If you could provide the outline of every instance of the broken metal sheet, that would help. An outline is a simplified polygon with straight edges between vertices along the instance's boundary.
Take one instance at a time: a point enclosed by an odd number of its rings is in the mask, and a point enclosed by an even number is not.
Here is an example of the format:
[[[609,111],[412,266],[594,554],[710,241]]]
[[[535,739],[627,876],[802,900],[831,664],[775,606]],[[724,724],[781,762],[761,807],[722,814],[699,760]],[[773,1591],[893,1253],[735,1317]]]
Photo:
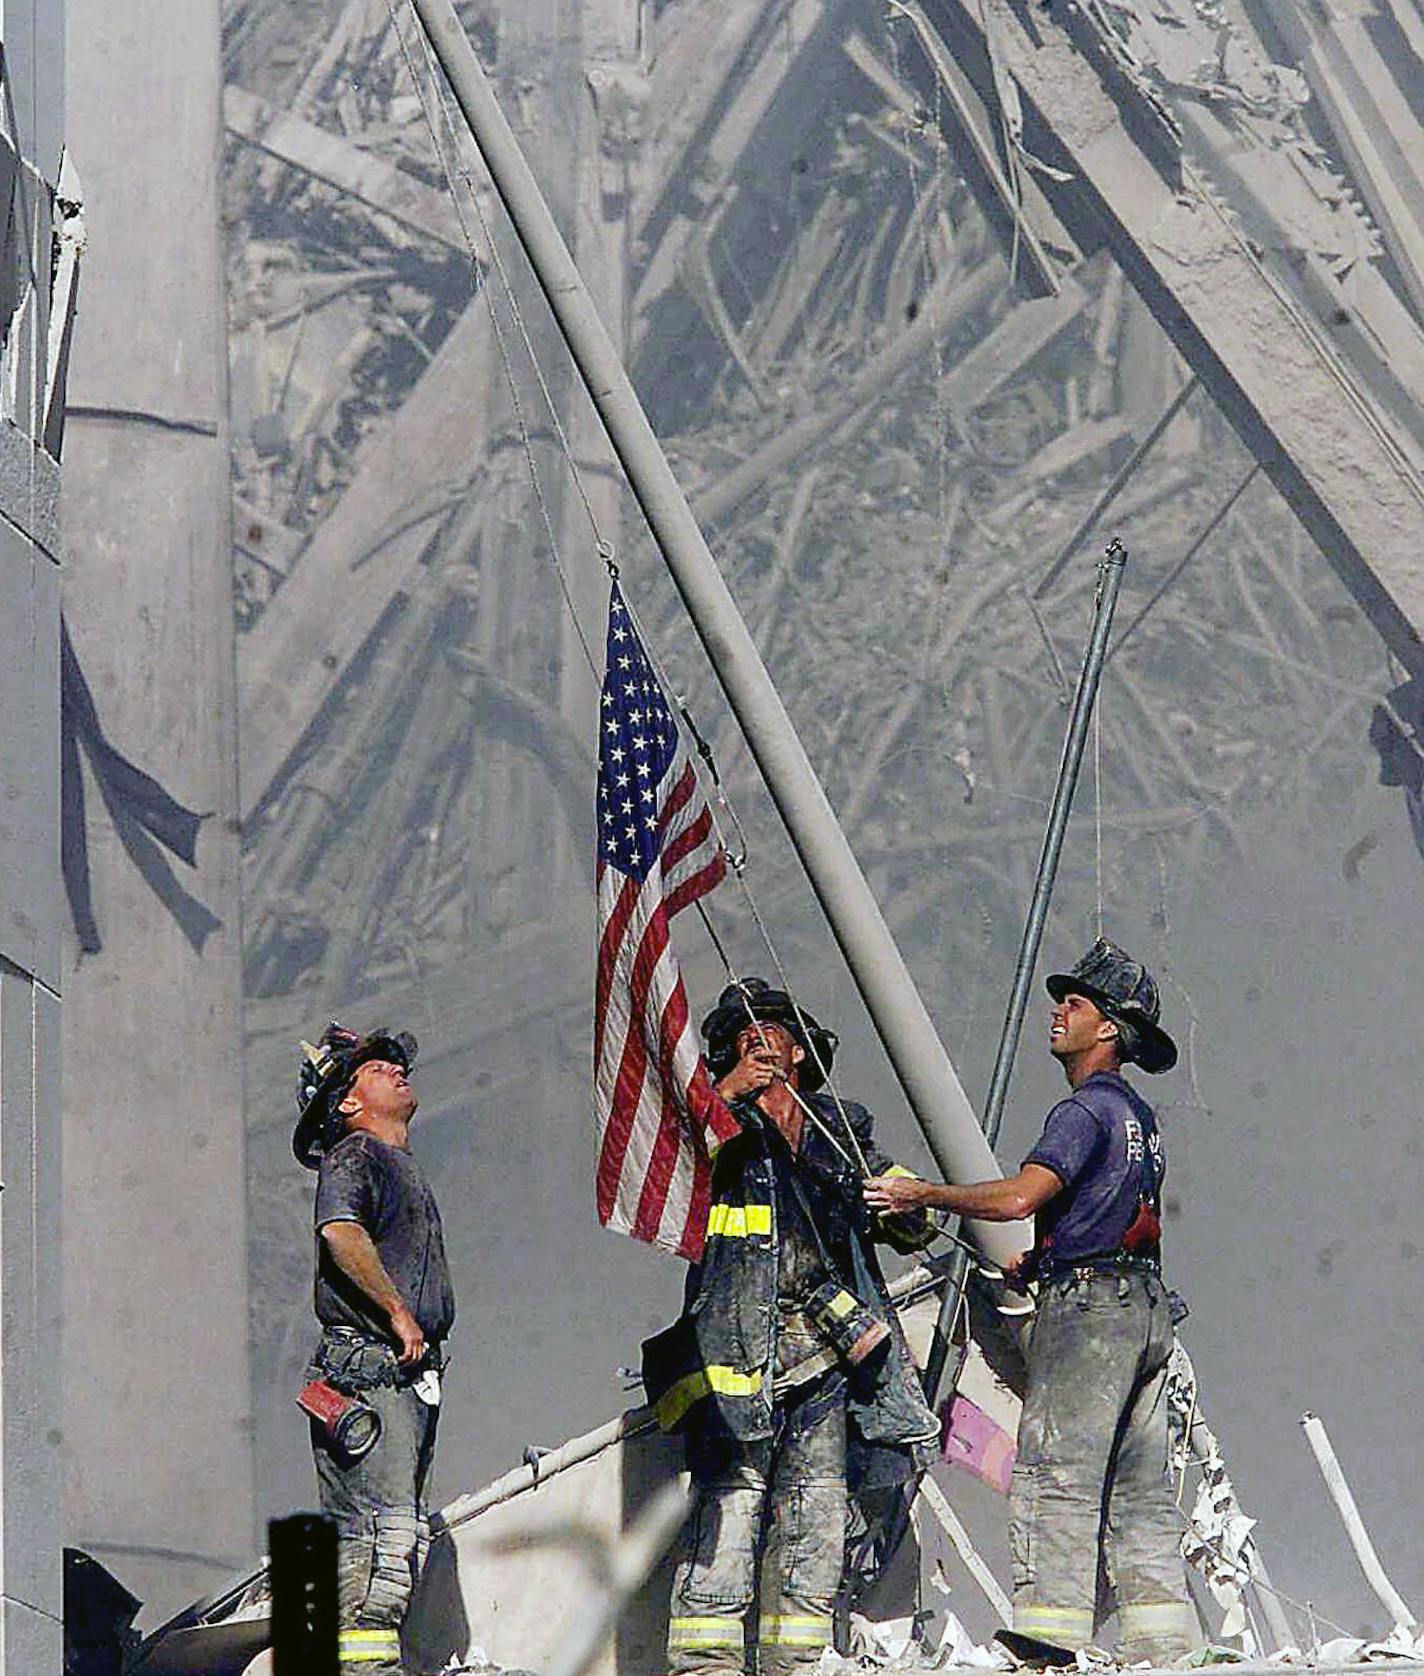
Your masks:
[[[1422,70],[1419,60],[1391,66],[1361,19],[1333,13],[1328,30],[1318,27],[1308,9],[1288,6],[1272,10],[1272,19],[1308,74],[1307,92],[1318,100],[1342,153],[1371,208],[1387,233],[1387,245],[1417,312],[1424,313],[1424,132],[1406,89]],[[1395,9],[1402,27],[1424,30],[1417,13],[1406,2]]]

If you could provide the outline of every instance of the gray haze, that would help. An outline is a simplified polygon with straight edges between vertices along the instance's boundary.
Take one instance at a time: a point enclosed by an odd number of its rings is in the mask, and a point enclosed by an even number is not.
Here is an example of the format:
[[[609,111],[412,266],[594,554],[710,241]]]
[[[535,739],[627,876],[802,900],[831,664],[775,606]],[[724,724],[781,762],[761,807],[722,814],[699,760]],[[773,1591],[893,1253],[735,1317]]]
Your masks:
[[[801,998],[843,1032],[839,1085],[876,1109],[890,1150],[922,1167],[929,1159],[699,648],[472,159],[449,129],[404,4],[232,0],[223,10],[227,130],[218,203],[194,203],[183,225],[225,231],[238,756],[204,764],[149,698],[227,734],[181,654],[137,676],[92,593],[81,651],[110,671],[102,698],[127,718],[119,742],[188,804],[224,809],[236,772],[244,863],[220,916],[242,926],[242,1026],[221,991],[221,937],[181,972],[219,1076],[223,1045],[243,1041],[243,1112],[229,1100],[202,1159],[166,1156],[161,1121],[142,1141],[163,1174],[94,1184],[98,1207],[71,1199],[69,1230],[150,1219],[157,1193],[209,1196],[247,1246],[247,1275],[207,1273],[190,1300],[224,1349],[251,1329],[251,1441],[186,1489],[164,1477],[125,1539],[152,1545],[169,1512],[195,1560],[190,1594],[270,1516],[315,1499],[294,1393],[310,1346],[311,1180],[289,1153],[297,1042],[329,1019],[412,1028],[422,1040],[416,1147],[440,1196],[461,1304],[435,1490],[450,1497],[634,1402],[616,1373],[678,1306],[681,1266],[596,1228],[591,1177],[593,679],[572,626],[553,552],[597,660],[607,582],[520,335],[527,325],[590,501],[654,647],[712,745],[748,844],[747,884]],[[1132,553],[1118,623],[1132,624],[1253,464],[1208,394],[1198,390],[1040,603],[1027,591],[1187,378],[1187,367],[1099,238],[1026,184],[1060,296],[1047,298],[964,172],[944,91],[910,27],[832,0],[718,7],[709,0],[484,0],[461,7],[973,1099],[986,1087],[1092,598],[1094,551],[1115,531]],[[1152,1086],[1169,1143],[1169,1256],[1205,1398],[1278,1585],[1351,1629],[1378,1621],[1297,1427],[1307,1406],[1324,1417],[1398,1587],[1424,1599],[1418,1447],[1420,1040],[1411,1009],[1424,977],[1424,861],[1367,737],[1373,707],[1406,673],[1279,493],[1258,473],[1110,664],[1045,950],[1067,963],[1103,928],[1157,971],[1183,1066]],[[1407,255],[1382,239],[1362,190],[1328,212],[1251,229],[1287,286],[1314,261],[1336,276],[1347,235],[1370,334],[1339,350],[1419,466],[1418,295]],[[1037,1016],[1026,1035],[999,1151],[1013,1164],[1061,1087]],[[747,902],[730,881],[709,908],[740,972],[769,969]],[[1414,0],[1388,0],[1372,26],[1391,49],[1406,112],[1424,109],[1424,73],[1401,44]],[[699,1011],[725,979],[701,929],[679,923],[678,948]],[[255,1487],[256,1527],[201,1539],[205,1507]],[[85,259],[121,297],[127,260],[115,217]],[[94,106],[83,127],[96,154],[113,123],[115,192],[129,117]],[[119,972],[96,955],[72,984],[146,985],[141,957]],[[1279,120],[1291,146],[1330,136],[1316,105]],[[160,1437],[134,1386],[117,1417],[152,1451]],[[175,1336],[169,1389],[182,1391],[203,1351]],[[163,913],[132,880],[108,899],[118,915]],[[1004,1510],[976,1491],[964,1499],[991,1548]],[[219,658],[234,626],[222,608],[194,641]],[[1262,17],[1262,61],[1304,52]],[[171,415],[175,377],[159,358],[148,402]],[[125,1015],[162,1040],[155,996]],[[189,472],[156,441],[152,472]],[[127,0],[156,29],[163,8]]]

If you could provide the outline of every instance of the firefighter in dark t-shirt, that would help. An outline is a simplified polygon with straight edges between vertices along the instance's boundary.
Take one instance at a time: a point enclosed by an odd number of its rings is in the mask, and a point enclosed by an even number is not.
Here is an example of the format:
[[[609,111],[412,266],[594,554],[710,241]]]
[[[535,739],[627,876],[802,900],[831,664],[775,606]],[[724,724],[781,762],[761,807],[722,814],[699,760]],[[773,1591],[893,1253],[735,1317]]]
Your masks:
[[[1166,1383],[1174,1334],[1170,1299],[1161,1277],[1160,1212],[1165,1156],[1152,1108],[1120,1073],[1129,1061],[1151,1073],[1170,1070],[1177,1048],[1160,1025],[1158,988],[1145,968],[1101,938],[1070,973],[1051,976],[1050,1050],[1063,1067],[1072,1092],[1051,1110],[1041,1136],[1015,1177],[960,1187],[881,1177],[866,1184],[866,1200],[880,1212],[928,1205],[988,1221],[1037,1218],[1032,1270],[1040,1291],[1026,1354],[1027,1378],[1010,1500],[1010,1532],[1015,1584],[1013,1648],[1042,1656],[1041,1642],[1070,1656],[1094,1638],[1100,1557],[1116,1599],[1123,1659],[1164,1664],[1190,1651],[1194,1637],[1167,1458]]]
[[[424,1495],[433,1456],[441,1393],[442,1346],[454,1321],[455,1306],[436,1202],[407,1141],[417,1102],[409,1080],[417,1044],[409,1033],[359,1035],[332,1023],[315,1049],[304,1043],[294,1150],[302,1164],[317,1170],[315,1308],[323,1333],[307,1375],[322,1396],[303,1399],[312,1414],[312,1442],[323,1510],[337,1522],[341,1668],[345,1676],[397,1676],[401,1671],[400,1630],[430,1538]],[[322,1408],[348,1399],[366,1406],[380,1423],[375,1445],[360,1450]],[[368,1444],[375,1423],[367,1419],[362,1440]]]

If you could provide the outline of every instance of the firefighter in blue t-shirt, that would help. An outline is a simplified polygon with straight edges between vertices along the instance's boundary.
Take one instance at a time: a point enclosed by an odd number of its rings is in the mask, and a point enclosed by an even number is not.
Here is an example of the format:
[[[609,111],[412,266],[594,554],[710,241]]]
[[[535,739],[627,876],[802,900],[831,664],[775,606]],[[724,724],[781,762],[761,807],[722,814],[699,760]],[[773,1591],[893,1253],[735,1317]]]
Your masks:
[[[866,1183],[865,1198],[880,1213],[929,1206],[988,1221],[1036,1217],[1036,1240],[1030,1268],[1040,1290],[1026,1353],[1027,1378],[1010,1499],[1010,1529],[1015,1591],[1013,1647],[1026,1655],[1074,1652],[1094,1639],[1100,1558],[1117,1604],[1122,1658],[1162,1664],[1189,1651],[1195,1638],[1179,1543],[1180,1523],[1167,1470],[1166,1376],[1174,1338],[1171,1302],[1161,1276],[1160,1215],[1165,1156],[1152,1109],[1120,1073],[1127,1062],[1153,1074],[1171,1069],[1178,1050],[1158,1022],[1161,999],[1148,971],[1102,938],[1069,973],[1050,976],[1050,1049],[1064,1069],[1072,1093],[1056,1105],[1017,1176],[958,1187],[883,1176]]]
[[[339,1651],[341,1676],[401,1676],[400,1634],[430,1543],[425,1493],[433,1462],[441,1394],[442,1345],[454,1322],[455,1305],[436,1200],[409,1146],[409,1129],[419,1103],[410,1082],[417,1046],[409,1032],[359,1034],[333,1022],[315,1047],[303,1042],[293,1149],[298,1161],[317,1172],[315,1307],[323,1331],[298,1401],[311,1417],[311,1438],[322,1510],[335,1520],[338,1535]],[[354,1409],[363,1416],[360,1434],[341,1429]]]

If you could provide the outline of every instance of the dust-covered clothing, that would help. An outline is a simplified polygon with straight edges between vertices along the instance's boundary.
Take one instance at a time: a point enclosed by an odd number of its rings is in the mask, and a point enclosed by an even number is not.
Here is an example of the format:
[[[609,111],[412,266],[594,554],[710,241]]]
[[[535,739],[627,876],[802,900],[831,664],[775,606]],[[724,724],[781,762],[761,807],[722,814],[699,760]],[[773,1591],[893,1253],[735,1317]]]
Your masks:
[[[760,1613],[755,1630],[761,1672],[775,1675],[816,1662],[831,1640],[834,1607],[843,1574],[848,1488],[874,1469],[879,1483],[902,1480],[934,1453],[939,1427],[925,1403],[875,1256],[874,1239],[924,1243],[931,1231],[927,1215],[896,1219],[893,1228],[871,1220],[863,1203],[861,1179],[819,1127],[829,1130],[853,1158],[858,1148],[874,1174],[895,1168],[874,1144],[870,1112],[847,1101],[844,1119],[832,1098],[815,1092],[805,1097],[819,1122],[806,1121],[796,1155],[751,1099],[732,1107],[744,1126],[716,1155],[705,1257],[689,1273],[686,1306],[678,1323],[644,1345],[644,1386],[664,1429],[684,1431],[695,1496],[672,1593],[668,1653],[672,1672],[750,1670],[751,1624],[744,1621],[759,1590]],[[805,1305],[832,1281],[891,1330],[883,1349],[856,1367],[837,1365],[808,1383],[787,1387],[787,1374],[812,1355],[826,1355],[829,1340],[808,1318]]]
[[[816,1662],[832,1641],[835,1602],[842,1575],[846,1521],[846,1413],[844,1376],[834,1370],[809,1386],[798,1387],[775,1405],[772,1437],[745,1444],[717,1430],[698,1427],[688,1432],[688,1457],[695,1497],[673,1583],[669,1621],[668,1662],[670,1672],[738,1672],[752,1669],[749,1614],[760,1587],[760,1610],[755,1627],[760,1676],[776,1676]]]
[[[380,1442],[361,1460],[352,1461],[332,1445],[322,1425],[312,1423],[312,1443],[322,1510],[336,1522],[338,1538],[339,1644],[343,1676],[399,1676],[402,1671],[399,1634],[430,1543],[426,1488],[434,1454],[439,1407],[422,1399],[388,1347],[362,1342],[354,1331],[338,1327],[327,1331],[309,1373],[353,1389],[377,1412],[383,1424]]]
[[[752,1101],[737,1101],[732,1108],[745,1127],[716,1154],[704,1256],[689,1272],[684,1311],[677,1323],[643,1344],[644,1385],[661,1425],[670,1432],[713,1414],[716,1424],[745,1443],[771,1437],[782,1265],[807,1257],[796,1212],[794,1247],[788,1245],[787,1197],[797,1200],[786,1174],[792,1154]],[[926,1405],[880,1269],[874,1242],[883,1239],[903,1249],[928,1242],[934,1231],[924,1211],[890,1219],[872,1219],[864,1207],[860,1175],[844,1161],[818,1125],[807,1120],[793,1167],[836,1279],[891,1330],[890,1350],[854,1372],[847,1389],[852,1447],[857,1443],[900,1452],[907,1470],[933,1459],[940,1426]],[[860,1150],[872,1174],[892,1173],[897,1167],[874,1143],[872,1115],[862,1106],[844,1101],[845,1120],[831,1097],[815,1092],[803,1098],[825,1128],[840,1139],[848,1119],[853,1135],[839,1141],[846,1151]],[[813,1260],[807,1272],[826,1279],[826,1261]]]
[[[1010,1495],[1010,1535],[1014,1577],[1014,1628],[1074,1650],[1094,1641],[1100,1552],[1117,1607],[1122,1657],[1162,1665],[1190,1650],[1195,1639],[1179,1542],[1181,1526],[1168,1473],[1167,1364],[1174,1340],[1169,1300],[1161,1281],[1149,1272],[1081,1272],[1043,1284],[1028,1349],[1028,1374]]]
[[[341,1668],[343,1676],[400,1676],[399,1635],[430,1540],[425,1492],[434,1452],[438,1415],[438,1380],[420,1378],[436,1369],[456,1311],[437,1207],[425,1175],[412,1155],[360,1130],[344,1136],[320,1161],[315,1210],[317,1257],[315,1304],[324,1332],[307,1374],[371,1405],[383,1421],[380,1439],[367,1455],[354,1461],[337,1448],[320,1422],[312,1421],[311,1436],[322,1508],[337,1524]],[[383,1267],[425,1334],[430,1352],[419,1366],[400,1365],[388,1319],[336,1265],[320,1230],[340,1220],[357,1223],[370,1235]]]
[[[1166,1159],[1151,1106],[1120,1075],[1097,1072],[1054,1108],[1028,1160],[1053,1169],[1065,1186],[1039,1213],[1036,1255],[1040,1297],[1025,1352],[1027,1378],[1010,1497],[1015,1629],[1072,1650],[1094,1641],[1100,1557],[1117,1606],[1123,1657],[1165,1663],[1191,1649],[1194,1630],[1179,1542],[1180,1523],[1168,1474],[1167,1365],[1174,1339],[1171,1303],[1160,1276],[1160,1195]]]
[[[317,1236],[315,1309],[321,1324],[359,1328],[390,1343],[389,1321],[336,1263],[319,1231],[336,1220],[356,1222],[369,1233],[385,1270],[431,1344],[440,1344],[448,1335],[455,1319],[455,1303],[437,1204],[420,1165],[410,1152],[387,1144],[366,1131],[352,1131],[320,1160],[315,1209]]]
[[[1050,1111],[1041,1138],[1023,1161],[1047,1166],[1065,1186],[1037,1215],[1039,1273],[1068,1269],[1091,1259],[1118,1255],[1145,1205],[1160,1219],[1161,1188],[1166,1169],[1165,1152],[1152,1108],[1119,1073],[1098,1071]],[[1135,1255],[1156,1257],[1155,1242]]]

